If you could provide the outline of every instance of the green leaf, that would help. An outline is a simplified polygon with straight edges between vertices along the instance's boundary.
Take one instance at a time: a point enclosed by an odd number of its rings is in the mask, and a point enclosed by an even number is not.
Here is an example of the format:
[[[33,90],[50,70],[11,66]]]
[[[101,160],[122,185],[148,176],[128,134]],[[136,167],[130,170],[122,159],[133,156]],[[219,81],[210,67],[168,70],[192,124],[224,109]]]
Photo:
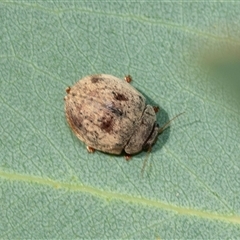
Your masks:
[[[52,238],[71,239],[75,238],[144,239],[235,239],[239,237],[240,225],[240,102],[239,98],[240,40],[240,9],[238,3],[210,2],[130,2],[109,2],[25,1],[9,2],[5,1],[0,3],[0,214],[0,238],[5,239],[35,239]],[[159,124],[163,125],[167,120],[182,112],[187,112],[173,122],[170,127],[160,135],[149,156],[144,152],[135,156],[128,162],[121,156],[114,156],[99,152],[88,154],[83,143],[78,140],[66,123],[64,105],[65,88],[83,77],[95,73],[107,73],[122,78],[127,74],[131,74],[134,86],[147,97],[149,104],[160,105],[160,111],[157,115]],[[147,155],[148,161],[142,177],[140,172]]]

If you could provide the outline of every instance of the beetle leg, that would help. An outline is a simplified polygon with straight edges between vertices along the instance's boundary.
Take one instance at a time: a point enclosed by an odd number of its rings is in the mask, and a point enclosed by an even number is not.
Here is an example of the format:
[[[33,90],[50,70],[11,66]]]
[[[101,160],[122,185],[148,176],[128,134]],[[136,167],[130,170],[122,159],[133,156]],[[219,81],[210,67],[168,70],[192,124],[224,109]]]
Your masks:
[[[129,83],[132,81],[132,77],[130,75],[126,75],[124,78],[125,81]]]
[[[67,87],[65,91],[66,91],[67,94],[69,94],[71,89],[70,87]]]
[[[153,106],[153,108],[156,114],[159,110],[159,107],[157,106]]]
[[[95,149],[89,146],[86,147],[88,152],[91,153],[92,153],[96,150]]]
[[[125,155],[125,160],[127,161],[131,160],[132,156],[128,154]]]

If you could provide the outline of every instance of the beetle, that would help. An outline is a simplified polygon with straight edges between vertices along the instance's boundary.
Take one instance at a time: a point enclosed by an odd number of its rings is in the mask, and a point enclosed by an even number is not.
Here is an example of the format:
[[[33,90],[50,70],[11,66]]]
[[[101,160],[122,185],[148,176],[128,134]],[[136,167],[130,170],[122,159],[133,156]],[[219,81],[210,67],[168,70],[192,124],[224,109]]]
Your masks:
[[[146,104],[146,100],[144,96],[128,83],[131,81],[130,75],[126,76],[124,81],[114,76],[106,74],[98,74],[84,77],[71,87],[66,88],[65,105],[65,112],[67,121],[73,131],[79,139],[85,143],[89,152],[93,152],[94,149],[113,154],[121,154],[124,150],[127,155],[132,155],[148,149],[154,144],[159,134],[169,125],[170,121],[160,128],[156,121],[156,113],[158,108]]]

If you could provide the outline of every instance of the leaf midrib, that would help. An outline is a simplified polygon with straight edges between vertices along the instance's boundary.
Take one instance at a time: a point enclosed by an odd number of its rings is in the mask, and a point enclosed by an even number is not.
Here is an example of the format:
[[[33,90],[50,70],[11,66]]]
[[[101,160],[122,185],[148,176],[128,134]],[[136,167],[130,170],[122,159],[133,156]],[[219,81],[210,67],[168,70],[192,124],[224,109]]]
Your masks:
[[[200,218],[208,219],[213,220],[218,220],[234,224],[240,224],[240,216],[236,215],[218,214],[214,212],[209,212],[195,209],[191,208],[187,208],[180,206],[169,204],[159,201],[136,196],[131,196],[127,194],[123,194],[115,192],[111,192],[106,190],[102,190],[97,188],[79,183],[73,182],[63,182],[55,180],[49,178],[45,178],[31,175],[24,175],[19,173],[9,172],[4,171],[0,169],[0,178],[10,181],[22,182],[30,184],[38,184],[43,186],[47,186],[51,188],[58,189],[64,189],[70,191],[77,192],[81,192],[93,195],[97,197],[108,201],[115,200],[119,200],[128,203],[138,204],[163,210],[175,212],[177,214],[181,215],[194,216]]]

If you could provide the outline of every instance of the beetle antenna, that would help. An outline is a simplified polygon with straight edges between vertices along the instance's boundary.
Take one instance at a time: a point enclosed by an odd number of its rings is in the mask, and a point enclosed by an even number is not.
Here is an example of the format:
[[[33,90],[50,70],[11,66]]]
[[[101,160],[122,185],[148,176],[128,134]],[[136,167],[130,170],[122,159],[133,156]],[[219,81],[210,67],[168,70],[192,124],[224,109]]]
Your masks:
[[[174,117],[166,123],[160,128],[159,129],[159,134],[161,134],[164,130],[170,126],[170,123],[181,115],[185,113],[186,112],[183,112],[179,114]]]
[[[161,134],[165,129],[169,127],[170,123],[181,115],[185,113],[186,112],[183,112],[179,114],[174,117],[162,126],[159,130],[159,134]],[[152,149],[152,146],[150,146],[147,152],[147,156],[145,157],[141,171],[141,174],[143,178],[145,168],[146,168],[147,163],[150,153]]]
[[[141,170],[141,174],[143,178],[145,168],[147,164],[148,158],[152,148],[150,147],[152,146],[150,146],[147,152],[147,154],[144,160],[143,165]]]

